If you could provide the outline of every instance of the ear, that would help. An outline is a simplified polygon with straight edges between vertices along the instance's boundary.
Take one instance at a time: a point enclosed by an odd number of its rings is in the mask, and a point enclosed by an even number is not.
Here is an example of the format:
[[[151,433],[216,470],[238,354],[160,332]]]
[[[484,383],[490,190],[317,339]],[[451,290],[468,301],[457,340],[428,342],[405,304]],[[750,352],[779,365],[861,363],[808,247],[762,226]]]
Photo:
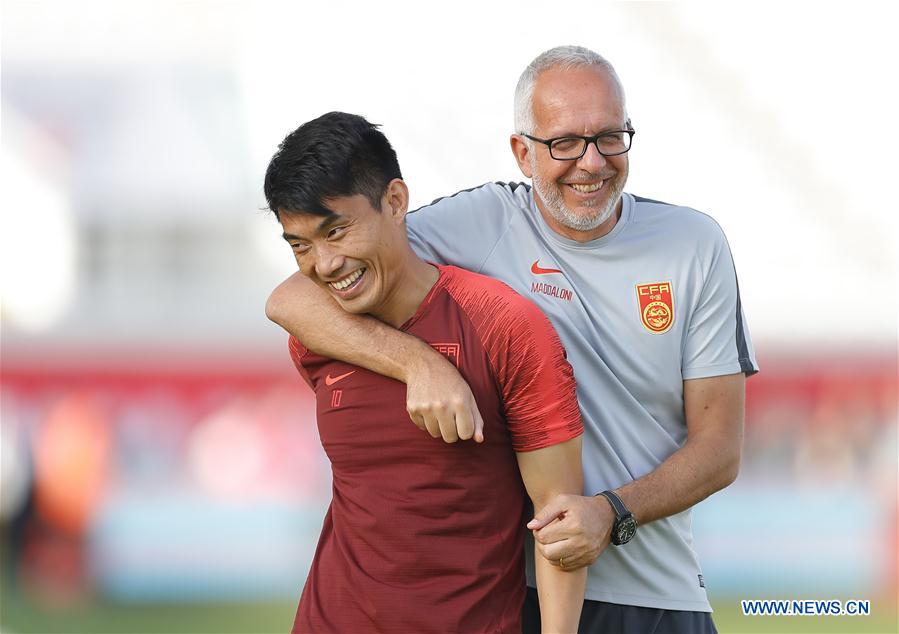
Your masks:
[[[403,180],[398,178],[393,180],[389,183],[383,198],[382,207],[382,213],[390,214],[391,218],[398,224],[402,223],[408,210],[409,194],[407,186]]]
[[[520,169],[526,177],[531,178],[532,173],[529,154],[531,150],[527,141],[523,136],[514,133],[510,138],[510,142],[511,148]]]

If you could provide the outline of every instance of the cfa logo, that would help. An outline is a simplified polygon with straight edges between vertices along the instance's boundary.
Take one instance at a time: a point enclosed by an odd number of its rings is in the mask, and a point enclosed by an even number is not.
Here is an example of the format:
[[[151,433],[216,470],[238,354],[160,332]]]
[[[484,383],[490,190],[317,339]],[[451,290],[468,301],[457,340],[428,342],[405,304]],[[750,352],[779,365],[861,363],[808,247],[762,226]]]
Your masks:
[[[460,353],[460,343],[430,343],[431,347],[444,356],[458,368],[461,366]]]
[[[642,324],[651,332],[655,334],[661,334],[669,330],[674,320],[673,295],[671,282],[655,282],[635,285],[639,303],[640,314]]]

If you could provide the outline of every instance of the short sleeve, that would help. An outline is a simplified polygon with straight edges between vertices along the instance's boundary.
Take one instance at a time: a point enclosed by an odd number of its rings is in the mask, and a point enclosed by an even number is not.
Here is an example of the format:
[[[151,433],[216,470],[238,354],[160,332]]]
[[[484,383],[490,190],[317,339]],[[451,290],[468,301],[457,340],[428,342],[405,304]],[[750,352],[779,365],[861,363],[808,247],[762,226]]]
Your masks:
[[[573,370],[567,359],[563,345],[549,321],[535,304],[509,290],[509,294],[501,304],[491,329],[488,325],[487,350],[501,389],[507,422],[511,434],[514,451],[531,451],[567,441],[582,434],[583,427],[578,404]],[[492,321],[485,314],[485,325]]]
[[[288,337],[288,347],[291,358],[298,372],[305,382],[314,390],[314,386],[311,377],[309,373],[302,363],[302,359],[308,351],[299,340],[292,336]]]
[[[411,246],[421,258],[439,264],[449,264],[472,271],[478,272],[507,229],[511,218],[526,198],[527,185],[521,184],[488,183],[481,186],[438,199],[428,205],[409,213],[406,218],[408,235]]]
[[[723,233],[716,225],[715,242],[707,272],[688,326],[684,348],[682,372],[684,379],[703,378],[743,372],[748,376],[758,371],[750,336],[743,313],[735,269],[730,250]]]

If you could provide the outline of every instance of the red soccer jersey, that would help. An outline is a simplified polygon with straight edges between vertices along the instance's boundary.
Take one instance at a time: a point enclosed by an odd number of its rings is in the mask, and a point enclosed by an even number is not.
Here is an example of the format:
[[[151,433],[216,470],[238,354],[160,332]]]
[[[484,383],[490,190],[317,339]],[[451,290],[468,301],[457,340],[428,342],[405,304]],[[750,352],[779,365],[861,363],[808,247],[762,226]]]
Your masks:
[[[352,365],[315,355],[290,338],[290,350],[297,368],[316,392],[318,429],[333,472],[333,495],[295,619],[293,632],[388,632],[392,633],[521,632],[520,614],[525,590],[523,548],[526,496],[514,452],[534,450],[572,439],[582,433],[573,373],[554,329],[537,307],[498,281],[453,267],[439,267],[439,279],[403,330],[426,341],[455,364],[473,391],[484,420],[485,443],[471,441],[448,444],[416,428],[405,411],[405,384]]]

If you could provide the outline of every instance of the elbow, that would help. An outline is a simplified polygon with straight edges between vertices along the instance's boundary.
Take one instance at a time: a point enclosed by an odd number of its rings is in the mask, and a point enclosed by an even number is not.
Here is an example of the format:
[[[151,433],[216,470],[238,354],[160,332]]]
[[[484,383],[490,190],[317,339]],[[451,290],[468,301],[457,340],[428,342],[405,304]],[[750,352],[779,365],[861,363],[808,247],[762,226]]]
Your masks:
[[[740,448],[723,447],[719,445],[716,449],[715,458],[707,463],[707,468],[704,487],[703,499],[726,488],[735,482],[739,473],[741,462],[741,453]]]
[[[268,319],[275,323],[279,323],[283,316],[283,303],[279,297],[278,291],[277,289],[271,293],[268,298],[265,305],[265,314]]]
[[[741,462],[741,456],[739,451],[729,457],[722,465],[719,471],[719,485],[717,490],[723,489],[729,486],[736,481],[739,473]]]
[[[295,274],[283,282],[270,293],[265,305],[265,314],[268,319],[277,324],[286,327],[286,322],[291,319],[292,314],[296,312],[296,304],[297,294],[302,292],[303,288],[295,286],[300,282]]]
[[[266,302],[265,313],[267,318],[296,335],[291,329],[310,324],[308,320],[304,315],[311,304],[314,313],[319,319],[328,314],[326,308],[317,308],[323,305],[318,294],[325,292],[318,289],[316,284],[303,275],[299,270],[285,280],[271,292]]]

